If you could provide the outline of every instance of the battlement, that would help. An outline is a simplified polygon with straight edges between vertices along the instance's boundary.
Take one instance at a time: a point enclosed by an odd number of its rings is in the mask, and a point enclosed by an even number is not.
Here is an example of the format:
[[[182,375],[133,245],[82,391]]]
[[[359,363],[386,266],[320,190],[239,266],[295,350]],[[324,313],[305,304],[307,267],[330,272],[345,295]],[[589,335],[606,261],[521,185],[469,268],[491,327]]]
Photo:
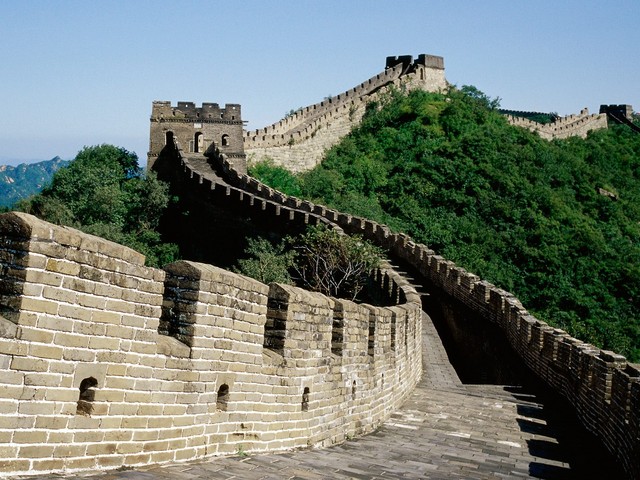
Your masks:
[[[295,172],[307,170],[319,163],[325,150],[329,148],[350,132],[353,127],[359,123],[364,113],[367,103],[374,100],[390,86],[413,88],[418,88],[429,91],[437,91],[447,88],[447,83],[444,74],[444,61],[442,57],[422,54],[414,60],[412,56],[387,57],[384,70],[357,86],[337,95],[298,110],[291,115],[269,126],[244,133],[245,150],[253,162],[269,156],[276,164],[282,165]]]
[[[385,69],[396,67],[398,65],[402,65],[403,71],[407,71],[411,68],[415,69],[416,67],[421,66],[429,68],[435,68],[444,70],[444,61],[443,57],[425,54],[421,54],[414,60],[412,55],[392,56],[386,57]]]
[[[163,121],[167,122],[184,120],[221,122],[238,122],[242,123],[241,112],[241,106],[238,104],[225,104],[225,108],[220,108],[219,104],[215,103],[202,103],[202,107],[196,107],[195,102],[188,102],[180,101],[174,106],[168,101],[153,101],[152,108],[151,121]]]
[[[605,114],[618,118],[623,118],[632,121],[633,119],[633,109],[631,105],[621,104],[623,105],[601,105],[598,113]]]
[[[605,114],[590,114],[587,108],[583,108],[580,113],[556,118],[553,122],[545,124],[539,123],[523,117],[506,114],[505,116],[510,124],[528,129],[539,134],[543,138],[549,140],[556,138],[566,138],[574,136],[585,138],[589,131],[603,129],[607,129],[607,118]]]
[[[391,270],[379,270],[375,280],[400,302],[389,308],[358,304],[285,285],[264,285],[254,280],[202,263],[179,261],[162,270],[144,267],[144,256],[125,247],[67,228],[55,226],[23,213],[0,214],[0,460],[0,476],[121,467],[186,460],[245,451],[260,452],[332,444],[372,430],[388,417],[411,391],[421,376],[421,312],[418,295]]]

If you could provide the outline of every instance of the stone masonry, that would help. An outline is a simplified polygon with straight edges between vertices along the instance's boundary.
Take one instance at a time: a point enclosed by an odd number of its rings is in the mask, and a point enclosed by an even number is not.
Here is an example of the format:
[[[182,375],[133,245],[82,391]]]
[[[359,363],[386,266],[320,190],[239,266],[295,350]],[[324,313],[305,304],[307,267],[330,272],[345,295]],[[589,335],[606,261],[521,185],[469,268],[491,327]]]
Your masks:
[[[180,102],[174,107],[167,101],[154,101],[151,114],[150,143],[148,157],[148,168],[151,169],[158,156],[167,144],[172,145],[176,140],[191,153],[197,153],[202,154],[211,149],[216,149],[224,153],[239,171],[246,171],[246,161],[243,147],[242,130],[241,106],[237,104],[228,104],[221,108],[215,103],[203,103],[201,107],[197,107],[191,102]]]
[[[213,160],[226,184],[231,184],[238,193],[229,195],[228,199],[255,204],[263,201],[280,206],[279,214],[283,216],[305,215],[309,218],[319,217],[351,234],[360,234],[388,251],[391,258],[405,262],[417,271],[427,281],[501,329],[512,348],[535,375],[554,391],[567,400],[586,429],[594,434],[617,460],[631,478],[640,478],[640,365],[628,363],[625,357],[609,351],[604,351],[570,336],[566,332],[552,327],[530,314],[512,294],[495,286],[436,254],[426,246],[414,243],[408,235],[392,233],[389,228],[366,219],[345,214],[285,195],[248,176],[236,172],[222,156]],[[191,175],[196,177],[203,174],[194,171]]]
[[[444,76],[444,62],[442,57],[422,54],[414,60],[411,56],[387,57],[386,66],[384,71],[355,87],[340,94],[299,110],[289,117],[267,127],[245,133],[244,146],[249,165],[269,157],[277,165],[281,165],[294,172],[299,172],[311,169],[320,162],[326,150],[333,146],[355,126],[359,124],[367,104],[380,96],[390,85],[411,89],[422,89],[428,91],[444,90],[448,85]]]
[[[207,265],[184,261],[169,264],[164,271],[143,266],[144,256],[129,249],[69,228],[57,227],[20,212],[0,215],[0,465],[0,475],[117,468],[186,460],[238,452],[263,452],[337,443],[348,437],[372,431],[398,407],[414,387],[421,375],[421,310],[417,294],[391,271],[378,272],[378,279],[400,303],[392,307],[375,307],[327,297],[284,285],[268,285]],[[277,348],[267,339],[278,337]]]
[[[578,115],[570,115],[565,117],[559,118],[555,121],[547,124],[543,124],[521,117],[510,115],[506,116],[510,124],[528,129],[539,134],[541,138],[548,140],[556,138],[566,138],[574,136],[585,138],[589,131],[603,129],[607,129],[607,115],[603,113],[595,114],[589,114],[588,108],[584,108]]]

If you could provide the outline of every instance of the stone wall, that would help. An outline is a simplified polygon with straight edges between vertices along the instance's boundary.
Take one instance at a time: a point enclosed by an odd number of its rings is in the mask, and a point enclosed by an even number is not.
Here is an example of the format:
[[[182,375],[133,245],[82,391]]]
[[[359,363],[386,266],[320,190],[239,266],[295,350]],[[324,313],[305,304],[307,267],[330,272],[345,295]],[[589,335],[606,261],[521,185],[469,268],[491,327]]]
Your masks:
[[[226,154],[229,159],[239,171],[246,171],[246,158],[244,154],[241,108],[240,104],[226,104],[224,108],[215,103],[203,103],[201,107],[196,107],[193,102],[179,102],[174,106],[168,101],[153,101],[152,112],[150,119],[150,142],[147,162],[147,166],[150,170],[166,145],[178,141],[188,152],[203,154],[210,149],[217,149]]]
[[[413,388],[421,375],[421,312],[418,294],[391,271],[377,272],[380,285],[389,285],[388,296],[401,302],[393,307],[375,307],[327,297],[284,285],[267,285],[208,265],[183,261],[168,265],[164,271],[143,266],[144,256],[124,247],[68,228],[54,226],[23,213],[0,215],[0,462],[1,475],[112,468],[195,459],[212,455],[279,450],[336,443],[350,436],[369,432],[387,418]]]
[[[571,115],[559,118],[554,122],[546,124],[542,124],[522,117],[510,115],[506,115],[508,122],[513,125],[522,127],[538,133],[541,137],[547,140],[566,138],[574,136],[578,136],[585,139],[589,131],[594,130],[605,129],[608,127],[606,114],[589,114],[588,108],[584,108],[578,115]]]
[[[391,85],[413,89],[419,88],[428,91],[438,91],[447,88],[447,83],[444,74],[444,63],[442,57],[421,55],[415,61],[410,57],[389,57],[384,71],[355,87],[345,92],[316,104],[300,109],[290,116],[267,127],[245,133],[244,147],[249,165],[268,157],[272,159],[276,165],[281,165],[294,172],[299,172],[311,169],[321,161],[325,151],[334,145],[360,123],[367,103],[373,101]]]
[[[218,167],[226,180],[247,195],[260,197],[265,201],[273,202],[312,216],[318,216],[337,225],[348,233],[358,233],[389,251],[391,256],[405,261],[416,269],[426,280],[479,314],[486,320],[500,327],[511,346],[531,371],[573,406],[577,416],[587,429],[595,434],[623,466],[631,478],[640,478],[640,365],[630,363],[622,356],[609,351],[604,351],[570,336],[566,332],[554,328],[532,316],[512,294],[489,283],[438,255],[427,247],[413,242],[407,235],[392,233],[388,227],[365,219],[341,213],[313,203],[286,196],[252,178],[234,171],[223,158],[218,158]]]

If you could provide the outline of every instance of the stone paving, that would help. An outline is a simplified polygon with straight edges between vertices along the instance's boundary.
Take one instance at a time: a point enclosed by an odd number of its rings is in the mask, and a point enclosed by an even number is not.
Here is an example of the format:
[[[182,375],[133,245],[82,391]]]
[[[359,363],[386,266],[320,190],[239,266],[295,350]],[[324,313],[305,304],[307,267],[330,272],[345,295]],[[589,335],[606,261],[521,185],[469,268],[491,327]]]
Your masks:
[[[397,412],[375,432],[334,447],[273,454],[212,458],[196,462],[145,467],[133,470],[50,475],[45,478],[113,480],[193,480],[240,479],[247,480],[306,479],[466,479],[536,478],[551,479],[594,478],[622,478],[616,468],[602,458],[599,451],[586,444],[587,435],[576,434],[575,426],[561,419],[535,395],[516,387],[481,385],[462,385],[451,366],[435,329],[429,318],[425,314],[423,339],[425,373],[420,384],[401,409]]]

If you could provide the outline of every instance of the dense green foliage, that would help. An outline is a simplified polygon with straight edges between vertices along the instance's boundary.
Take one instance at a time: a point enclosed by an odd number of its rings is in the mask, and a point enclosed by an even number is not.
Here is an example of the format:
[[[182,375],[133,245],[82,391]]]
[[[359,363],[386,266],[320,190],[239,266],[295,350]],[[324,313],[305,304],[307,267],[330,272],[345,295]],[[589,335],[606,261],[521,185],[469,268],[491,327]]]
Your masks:
[[[447,258],[516,295],[536,315],[586,341],[624,354],[634,361],[640,361],[640,137],[625,126],[613,125],[607,130],[591,132],[587,139],[573,138],[548,142],[521,128],[510,126],[496,109],[497,103],[470,86],[440,94],[416,91],[406,95],[395,92],[378,104],[370,105],[360,127],[329,151],[323,163],[297,180],[303,196],[338,209],[386,223],[395,230],[405,232]],[[599,188],[614,194],[606,197]]]
[[[124,149],[109,145],[85,147],[68,166],[57,171],[54,175],[51,183],[38,194],[19,203],[18,208],[53,223],[70,226],[81,230],[130,247],[146,255],[148,265],[159,266],[173,260],[177,253],[176,245],[162,243],[157,227],[162,213],[169,201],[167,185],[159,181],[153,173],[143,174],[136,155]]]
[[[22,164],[15,166],[0,166],[0,207],[11,207],[18,201],[35,194],[42,190],[51,180],[54,173],[62,167],[68,165],[69,161],[63,160],[58,157],[55,157],[51,160],[27,164]]]
[[[359,236],[349,236],[323,226],[316,226],[295,237],[288,237],[278,244],[274,244],[263,238],[249,239],[245,252],[246,258],[240,259],[235,270],[262,282],[296,283],[304,288],[331,296],[354,300],[369,282],[371,270],[380,266],[382,251],[370,242],[363,239]]]
[[[286,247],[285,241],[275,244],[264,238],[249,238],[247,241],[248,245],[244,252],[245,258],[239,259],[236,267],[234,271],[248,276],[266,284],[275,282],[288,284],[292,282],[289,271],[293,268],[293,262],[294,252]]]
[[[254,177],[260,180],[264,183],[288,195],[297,196],[301,195],[300,185],[296,176],[286,169],[275,165],[271,159],[268,158],[249,166],[249,174]]]

